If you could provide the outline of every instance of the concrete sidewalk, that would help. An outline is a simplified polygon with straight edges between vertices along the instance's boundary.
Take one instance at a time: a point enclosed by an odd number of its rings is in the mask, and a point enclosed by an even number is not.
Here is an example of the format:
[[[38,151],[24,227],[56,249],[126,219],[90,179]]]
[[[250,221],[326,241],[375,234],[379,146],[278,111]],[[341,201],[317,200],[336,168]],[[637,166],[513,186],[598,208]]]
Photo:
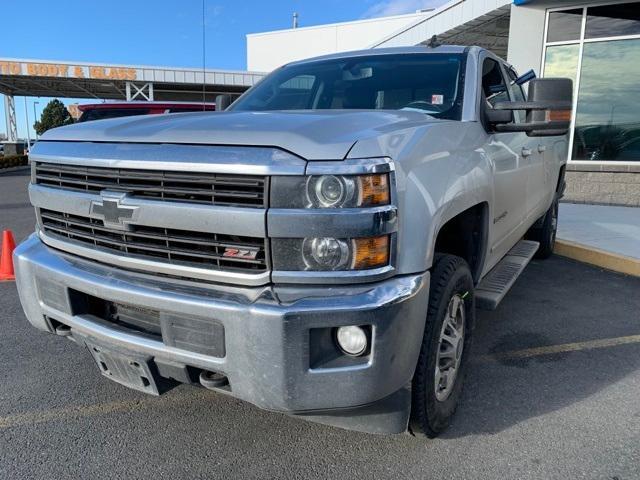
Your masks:
[[[640,208],[630,207],[561,203],[555,253],[623,273],[640,276]]]

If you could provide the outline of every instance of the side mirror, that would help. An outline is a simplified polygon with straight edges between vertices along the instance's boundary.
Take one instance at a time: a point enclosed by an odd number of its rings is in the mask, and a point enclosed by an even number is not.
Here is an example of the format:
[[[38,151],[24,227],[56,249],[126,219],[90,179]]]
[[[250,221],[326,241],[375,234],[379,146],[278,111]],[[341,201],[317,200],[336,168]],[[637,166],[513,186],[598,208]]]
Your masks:
[[[217,95],[215,101],[215,105],[216,111],[223,111],[225,110],[231,105],[232,101],[230,95],[224,94],[219,94],[221,95]]]
[[[497,125],[508,124],[513,121],[513,115],[511,111],[507,110],[498,110],[490,108],[485,108],[485,117],[488,124],[492,127],[496,128]]]
[[[541,136],[557,136],[567,134],[571,121],[573,90],[573,84],[570,79],[560,78],[544,78],[530,80],[528,102],[498,102],[493,109],[509,111],[522,110],[527,111],[526,122],[500,125],[496,125],[496,131],[503,132],[526,132],[528,136],[534,137]]]

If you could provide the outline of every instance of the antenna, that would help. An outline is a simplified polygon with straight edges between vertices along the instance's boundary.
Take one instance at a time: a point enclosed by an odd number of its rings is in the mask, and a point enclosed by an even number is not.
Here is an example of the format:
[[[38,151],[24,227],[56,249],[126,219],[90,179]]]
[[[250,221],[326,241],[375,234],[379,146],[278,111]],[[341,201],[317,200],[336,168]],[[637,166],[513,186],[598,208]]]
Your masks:
[[[298,14],[299,13],[295,12],[293,14],[293,24],[292,28],[294,29],[298,28]]]
[[[202,110],[205,111],[206,107],[206,89],[205,85],[206,77],[206,47],[205,24],[205,0],[202,0],[202,75],[203,73],[202,82]]]
[[[430,48],[436,48],[440,46],[441,46],[441,44],[438,39],[437,36],[438,35],[433,35],[429,41],[428,40],[427,46]]]

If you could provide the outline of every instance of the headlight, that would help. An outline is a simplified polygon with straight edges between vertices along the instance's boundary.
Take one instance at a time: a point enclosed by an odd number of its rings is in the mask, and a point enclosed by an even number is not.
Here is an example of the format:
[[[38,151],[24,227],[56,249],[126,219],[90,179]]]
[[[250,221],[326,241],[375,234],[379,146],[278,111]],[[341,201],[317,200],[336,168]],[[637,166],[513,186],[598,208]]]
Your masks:
[[[348,241],[332,238],[307,238],[303,240],[302,251],[302,257],[307,267],[312,270],[332,270],[339,269],[344,266],[349,262],[351,254]]]
[[[342,239],[327,237],[296,239],[286,239],[276,238],[272,240],[273,269],[283,271],[329,271],[352,270],[364,270],[382,267],[389,264],[389,234],[377,237],[349,239]]]
[[[386,205],[390,203],[390,195],[389,178],[387,173],[381,174],[353,175],[323,175],[302,177],[296,176],[282,177],[278,176],[272,177],[271,192],[271,207],[276,208],[353,208]]]
[[[324,175],[322,176],[311,176],[307,182],[307,193],[310,205],[326,208],[335,208],[352,202],[356,189],[354,178],[331,175]]]

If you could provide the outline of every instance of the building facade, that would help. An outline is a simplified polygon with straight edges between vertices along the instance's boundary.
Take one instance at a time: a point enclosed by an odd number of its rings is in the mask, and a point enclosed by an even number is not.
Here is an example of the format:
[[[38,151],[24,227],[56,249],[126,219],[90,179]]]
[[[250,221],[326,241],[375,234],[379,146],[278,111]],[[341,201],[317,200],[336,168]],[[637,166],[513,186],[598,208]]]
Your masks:
[[[565,200],[574,202],[640,206],[640,61],[640,1],[626,0],[596,1],[504,0],[454,0],[433,11],[418,13],[408,22],[393,32],[383,28],[375,30],[375,21],[366,32],[351,39],[343,39],[343,50],[424,44],[435,34],[445,43],[481,45],[504,57],[521,73],[532,68],[541,76],[571,78],[574,82],[574,104],[567,169],[567,188]],[[260,52],[263,71],[300,58],[338,51],[335,42],[330,44],[314,41],[312,36],[322,35],[322,25],[311,30],[303,29],[264,33],[253,37],[248,43],[249,69],[256,66],[250,62]],[[343,32],[350,32],[348,24],[337,24]],[[325,28],[335,30],[338,26],[332,25]],[[294,51],[286,46],[296,44]],[[270,57],[268,50],[278,53]]]
[[[510,40],[508,60],[522,70],[532,67],[543,76],[558,76],[571,78],[574,82],[574,100],[573,123],[571,128],[566,201],[640,206],[640,76],[640,1],[618,2],[585,2],[531,1],[526,4],[512,7]]]

